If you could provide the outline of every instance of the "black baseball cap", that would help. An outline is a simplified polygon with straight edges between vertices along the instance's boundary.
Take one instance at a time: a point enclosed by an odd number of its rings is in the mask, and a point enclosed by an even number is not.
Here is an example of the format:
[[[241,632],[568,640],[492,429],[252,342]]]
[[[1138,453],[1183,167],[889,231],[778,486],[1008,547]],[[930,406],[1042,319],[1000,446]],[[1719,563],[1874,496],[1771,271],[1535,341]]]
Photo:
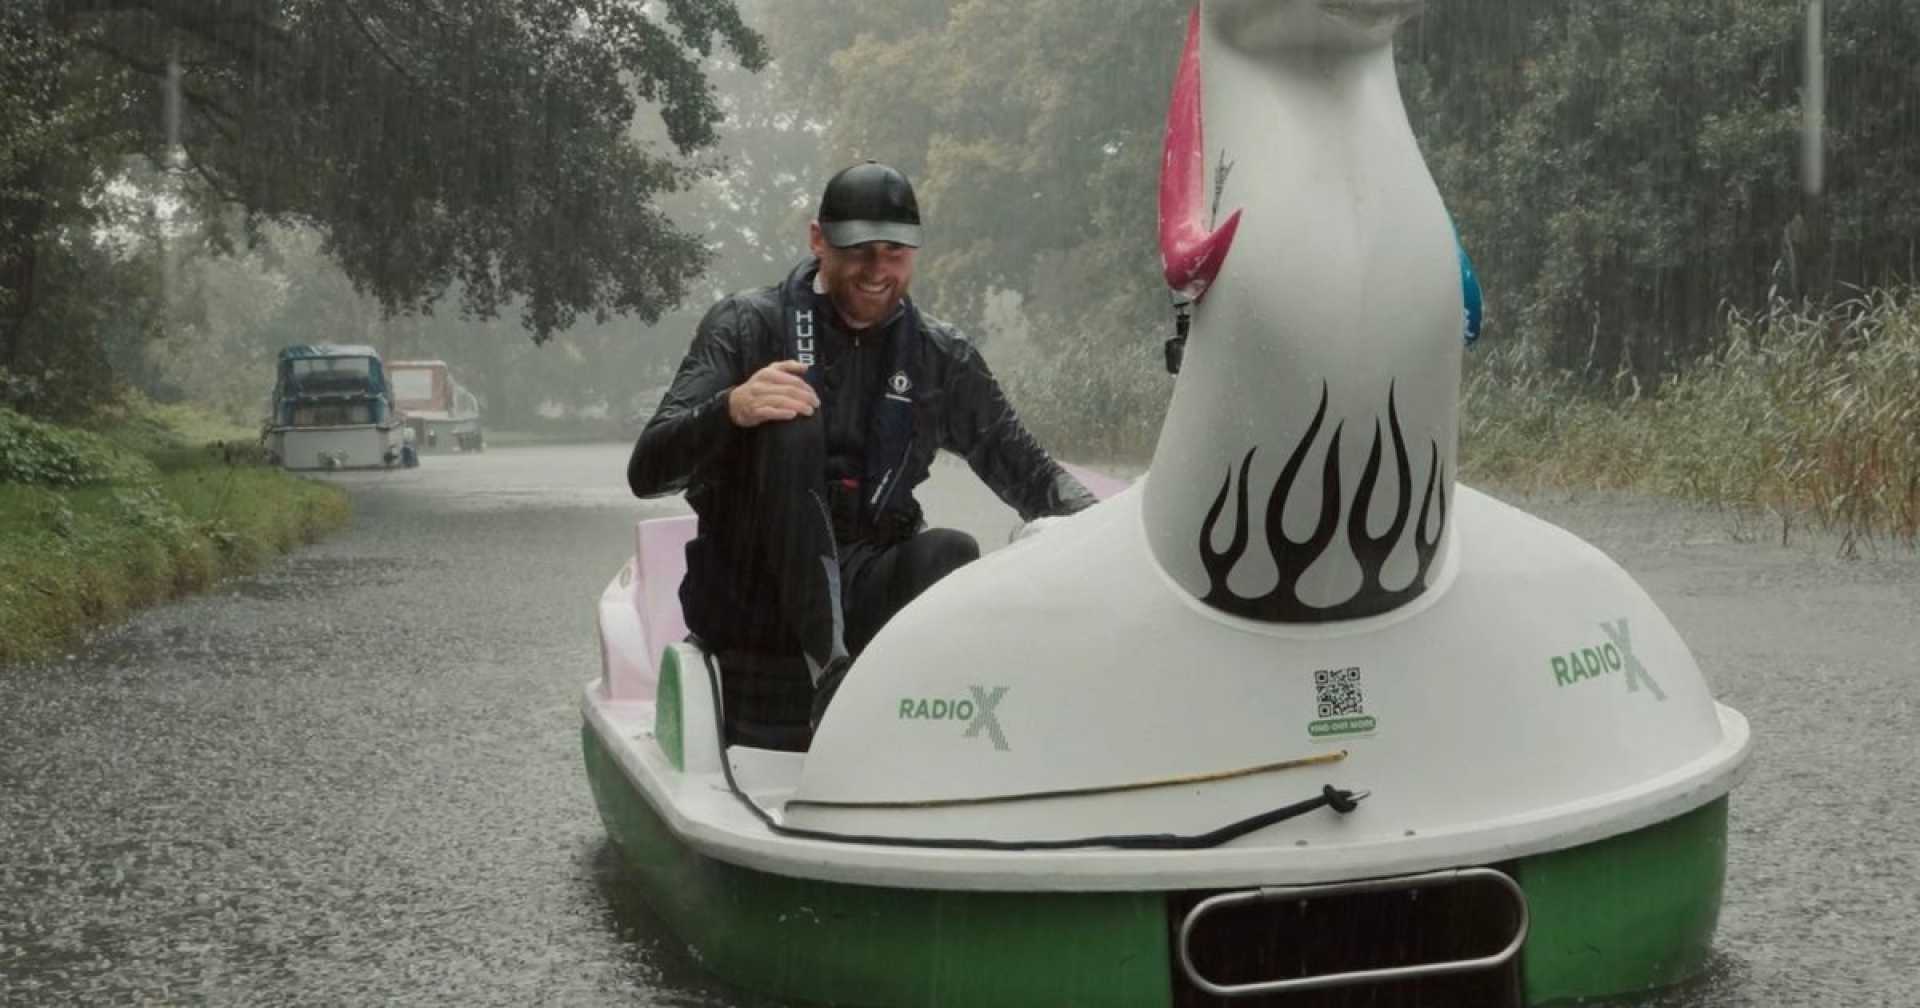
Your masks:
[[[842,169],[827,182],[817,219],[827,242],[838,249],[878,241],[918,248],[922,242],[921,218],[912,186],[904,174],[889,166],[870,160]]]

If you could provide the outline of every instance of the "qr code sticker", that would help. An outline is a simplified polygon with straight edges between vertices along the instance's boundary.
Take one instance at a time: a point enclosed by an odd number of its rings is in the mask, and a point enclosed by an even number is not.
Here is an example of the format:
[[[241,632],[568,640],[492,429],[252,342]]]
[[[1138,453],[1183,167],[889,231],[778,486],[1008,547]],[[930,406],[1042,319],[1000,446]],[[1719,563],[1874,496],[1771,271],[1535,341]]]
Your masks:
[[[1364,708],[1359,667],[1350,667],[1345,669],[1317,670],[1314,675],[1318,715],[1321,719],[1365,714]]]

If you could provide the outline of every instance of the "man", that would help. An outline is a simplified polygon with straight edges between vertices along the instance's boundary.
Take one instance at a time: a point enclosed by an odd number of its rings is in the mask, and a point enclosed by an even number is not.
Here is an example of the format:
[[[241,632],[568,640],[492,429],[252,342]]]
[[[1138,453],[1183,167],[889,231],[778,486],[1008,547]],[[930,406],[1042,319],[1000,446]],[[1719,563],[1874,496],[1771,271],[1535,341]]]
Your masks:
[[[808,238],[813,257],[779,284],[726,298],[707,312],[666,396],[634,447],[627,478],[637,497],[684,491],[699,520],[679,594],[688,627],[710,650],[802,654],[812,684],[811,723],[815,727],[852,661],[891,616],[937,580],[980,555],[976,540],[957,530],[927,529],[912,490],[925,479],[938,449],[954,450],[1024,520],[1079,511],[1094,498],[1046,454],[1023,427],[978,352],[949,326],[920,312],[907,295],[923,233],[916,198],[904,174],[869,160],[841,171],[828,182]]]

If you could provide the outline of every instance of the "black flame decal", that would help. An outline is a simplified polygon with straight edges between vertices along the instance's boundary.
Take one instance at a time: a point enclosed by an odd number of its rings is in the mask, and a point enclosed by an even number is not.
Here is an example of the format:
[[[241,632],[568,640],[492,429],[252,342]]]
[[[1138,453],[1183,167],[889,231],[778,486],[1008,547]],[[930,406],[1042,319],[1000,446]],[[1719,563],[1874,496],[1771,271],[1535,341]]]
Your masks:
[[[1335,426],[1324,457],[1320,518],[1306,540],[1290,539],[1282,529],[1282,519],[1291,489],[1320,432],[1328,407],[1328,390],[1323,381],[1322,397],[1313,419],[1284,466],[1266,503],[1265,532],[1279,575],[1275,590],[1258,598],[1242,597],[1227,588],[1228,575],[1248,549],[1248,477],[1257,446],[1245,454],[1236,485],[1231,468],[1204,522],[1199,541],[1201,560],[1211,585],[1203,601],[1233,615],[1270,622],[1322,622],[1370,616],[1392,610],[1420,595],[1427,588],[1427,575],[1445,532],[1446,500],[1437,442],[1431,443],[1430,465],[1418,519],[1413,528],[1417,573],[1405,587],[1387,590],[1381,582],[1382,570],[1406,531],[1412,509],[1411,466],[1397,411],[1395,388],[1390,384],[1387,425],[1392,437],[1398,489],[1394,521],[1380,537],[1367,534],[1366,521],[1381,469],[1383,450],[1381,425],[1377,419],[1371,449],[1347,514],[1347,541],[1362,574],[1362,584],[1350,599],[1331,606],[1311,606],[1297,597],[1300,579],[1332,543],[1342,510],[1339,461],[1343,424]],[[1224,550],[1214,550],[1211,543],[1231,490],[1235,497],[1235,516],[1231,543]],[[1430,517],[1434,517],[1432,537],[1427,536]]]

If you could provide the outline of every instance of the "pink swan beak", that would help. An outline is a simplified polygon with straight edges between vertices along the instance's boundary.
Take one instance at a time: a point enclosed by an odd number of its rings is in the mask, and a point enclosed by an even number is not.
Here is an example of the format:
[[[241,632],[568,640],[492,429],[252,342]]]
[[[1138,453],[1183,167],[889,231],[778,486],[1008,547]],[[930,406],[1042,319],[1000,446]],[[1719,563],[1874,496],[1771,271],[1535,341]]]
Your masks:
[[[1208,208],[1199,57],[1200,14],[1197,3],[1190,15],[1186,42],[1169,106],[1159,193],[1159,229],[1164,277],[1175,295],[1188,301],[1198,301],[1216,277],[1228,253],[1241,216],[1236,210],[1217,231],[1207,231]]]

